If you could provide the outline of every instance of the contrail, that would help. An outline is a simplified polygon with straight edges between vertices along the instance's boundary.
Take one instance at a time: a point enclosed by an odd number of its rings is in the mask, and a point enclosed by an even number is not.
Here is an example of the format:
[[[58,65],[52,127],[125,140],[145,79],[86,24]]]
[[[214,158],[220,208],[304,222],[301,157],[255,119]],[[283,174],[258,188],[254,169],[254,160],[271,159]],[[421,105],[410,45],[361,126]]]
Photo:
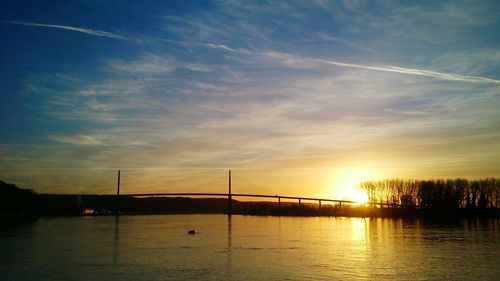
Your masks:
[[[96,36],[103,37],[111,38],[115,39],[128,40],[128,38],[121,35],[115,34],[110,32],[99,30],[95,30],[77,27],[61,25],[48,24],[34,23],[30,22],[14,21],[1,21],[4,23],[16,25],[28,26],[43,27],[59,29],[74,31],[83,33]]]
[[[399,66],[370,66],[354,64],[325,60],[316,59],[307,59],[311,61],[344,67],[358,68],[363,69],[378,71],[389,72],[421,76],[432,77],[443,80],[456,81],[468,82],[477,83],[491,83],[500,84],[500,80],[476,76],[458,75],[459,74],[444,73],[433,71],[418,69],[398,67]]]
[[[265,55],[284,60],[285,64],[288,60],[292,65],[295,63],[318,63],[338,66],[343,67],[363,69],[375,71],[398,73],[402,74],[432,77],[437,79],[451,81],[457,81],[473,83],[487,83],[500,84],[500,80],[478,76],[458,75],[460,74],[445,73],[427,70],[401,67],[397,66],[383,65],[378,66],[354,64],[328,60],[303,57],[293,55],[285,53],[268,52],[263,54]],[[301,67],[304,65],[299,65],[297,66]]]

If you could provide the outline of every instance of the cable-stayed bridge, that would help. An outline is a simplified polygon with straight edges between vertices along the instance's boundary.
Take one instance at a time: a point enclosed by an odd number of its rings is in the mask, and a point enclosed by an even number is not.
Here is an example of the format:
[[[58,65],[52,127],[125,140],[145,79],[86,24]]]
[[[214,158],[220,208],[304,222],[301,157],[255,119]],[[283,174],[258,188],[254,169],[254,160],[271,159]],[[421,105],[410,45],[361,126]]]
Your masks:
[[[228,201],[227,213],[230,215],[232,212],[232,198],[234,197],[269,198],[277,200],[278,206],[281,206],[281,199],[297,200],[300,207],[303,201],[309,201],[318,202],[318,207],[321,208],[322,202],[338,203],[340,207],[344,204],[357,204],[360,202],[349,200],[345,200],[325,198],[306,197],[279,195],[260,194],[238,193],[232,193],[231,170],[229,170],[228,177],[228,193],[212,193],[190,192],[146,193],[120,193],[120,188],[121,172],[118,170],[117,192],[116,195],[116,214],[119,214],[119,197],[124,197],[178,197],[178,196],[195,197],[199,196],[204,197],[227,197]],[[390,205],[392,204],[373,203],[377,205]]]

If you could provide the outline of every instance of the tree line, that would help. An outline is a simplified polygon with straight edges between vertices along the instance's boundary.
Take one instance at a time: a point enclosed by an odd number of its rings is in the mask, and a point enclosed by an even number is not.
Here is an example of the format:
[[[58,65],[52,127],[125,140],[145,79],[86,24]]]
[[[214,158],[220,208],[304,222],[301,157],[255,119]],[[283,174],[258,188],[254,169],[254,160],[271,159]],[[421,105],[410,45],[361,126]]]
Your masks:
[[[492,178],[488,178],[477,180],[468,180],[460,179],[434,180],[412,180],[392,179],[377,181],[367,181],[360,183],[359,187],[367,193],[370,202],[377,203],[396,205],[409,208],[413,207],[430,208],[454,208],[475,209],[500,208],[500,179]]]

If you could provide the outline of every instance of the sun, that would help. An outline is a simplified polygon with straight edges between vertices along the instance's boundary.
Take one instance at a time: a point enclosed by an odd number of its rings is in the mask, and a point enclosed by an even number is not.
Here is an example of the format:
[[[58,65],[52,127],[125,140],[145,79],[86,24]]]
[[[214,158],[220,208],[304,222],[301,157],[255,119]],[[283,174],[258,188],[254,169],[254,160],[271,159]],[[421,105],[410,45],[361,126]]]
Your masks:
[[[364,204],[368,202],[369,200],[367,193],[360,189],[360,188],[357,187],[349,191],[347,196],[353,201],[357,202],[359,204]]]
[[[366,192],[361,189],[358,185],[362,182],[373,177],[374,176],[372,171],[368,171],[365,169],[353,169],[351,170],[343,171],[343,173],[339,175],[336,181],[336,188],[341,199],[354,201],[360,204],[364,204],[368,202],[369,198]]]
[[[342,199],[347,200],[353,201],[359,204],[364,204],[368,202],[369,200],[367,193],[358,187],[359,182],[352,182],[348,184],[343,186],[340,195]]]

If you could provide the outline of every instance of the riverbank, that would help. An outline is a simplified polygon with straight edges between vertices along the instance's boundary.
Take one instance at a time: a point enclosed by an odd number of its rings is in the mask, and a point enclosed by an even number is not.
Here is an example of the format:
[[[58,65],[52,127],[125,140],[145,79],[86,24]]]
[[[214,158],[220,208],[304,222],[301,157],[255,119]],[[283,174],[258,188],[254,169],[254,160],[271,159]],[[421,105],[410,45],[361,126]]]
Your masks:
[[[11,184],[0,182],[0,217],[9,220],[21,220],[32,217],[50,216],[114,215],[118,209],[119,214],[126,215],[155,214],[223,214],[228,213],[228,199],[224,198],[157,197],[140,197],[107,195],[61,194],[38,194],[30,190],[21,189]],[[231,204],[231,214],[270,216],[317,216],[352,217],[435,218],[500,218],[500,208],[480,208],[422,207],[410,206],[404,207],[400,205],[373,205],[341,204],[337,203],[320,205],[315,203],[282,202],[257,202],[239,201],[232,199]]]

